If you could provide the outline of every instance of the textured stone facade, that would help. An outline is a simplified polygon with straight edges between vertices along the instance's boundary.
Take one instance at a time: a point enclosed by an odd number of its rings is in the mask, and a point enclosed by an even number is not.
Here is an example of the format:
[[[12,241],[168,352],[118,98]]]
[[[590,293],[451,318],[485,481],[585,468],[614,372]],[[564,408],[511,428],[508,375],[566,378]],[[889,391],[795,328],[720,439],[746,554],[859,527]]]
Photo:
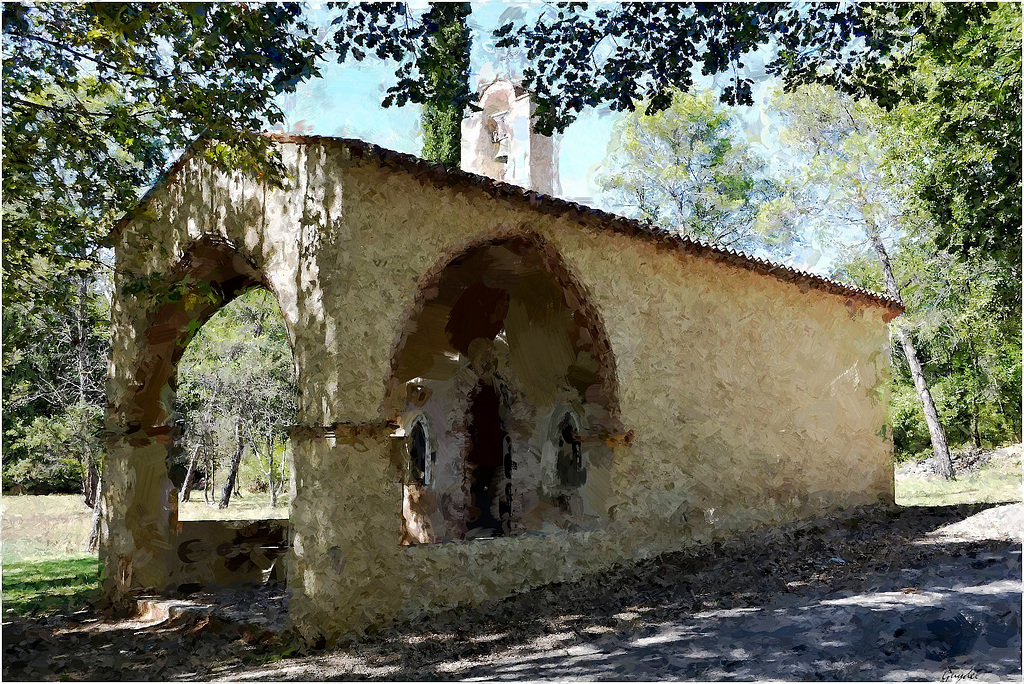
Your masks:
[[[141,589],[264,578],[280,550],[279,533],[268,527],[179,522],[167,462],[175,447],[173,412],[175,366],[191,332],[238,292],[259,284],[274,292],[288,325],[301,395],[293,445],[289,551],[284,558],[294,623],[305,638],[334,637],[397,617],[488,599],[732,532],[843,507],[894,500],[891,444],[885,439],[888,322],[900,306],[879,296],[744,257],[654,234],[624,220],[348,141],[314,138],[279,139],[291,180],[281,190],[217,173],[197,158],[189,158],[118,228],[110,393],[110,451],[104,476],[102,546],[106,592],[116,598]],[[479,523],[472,482],[491,467],[491,524]],[[505,453],[485,466],[472,441],[507,444],[516,468],[505,470]],[[415,424],[423,427],[432,470],[411,464]],[[473,427],[472,417],[497,413],[498,436]]]

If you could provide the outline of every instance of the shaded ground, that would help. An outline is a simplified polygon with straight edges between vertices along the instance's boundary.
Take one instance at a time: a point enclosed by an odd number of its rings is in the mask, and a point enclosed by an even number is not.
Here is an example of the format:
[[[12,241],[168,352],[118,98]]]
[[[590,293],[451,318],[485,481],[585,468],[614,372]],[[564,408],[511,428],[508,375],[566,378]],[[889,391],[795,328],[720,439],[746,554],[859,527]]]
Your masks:
[[[10,680],[45,679],[289,679],[693,679],[930,680],[953,677],[988,679],[1021,678],[1021,505],[967,504],[868,512],[851,521],[797,527],[662,557],[577,582],[534,590],[480,609],[452,611],[440,617],[398,626],[340,649],[288,655],[287,639],[260,628],[242,627],[225,617],[181,618],[155,622],[115,621],[89,611],[35,621],[4,621],[3,677]],[[272,591],[237,601],[280,615],[285,597]]]

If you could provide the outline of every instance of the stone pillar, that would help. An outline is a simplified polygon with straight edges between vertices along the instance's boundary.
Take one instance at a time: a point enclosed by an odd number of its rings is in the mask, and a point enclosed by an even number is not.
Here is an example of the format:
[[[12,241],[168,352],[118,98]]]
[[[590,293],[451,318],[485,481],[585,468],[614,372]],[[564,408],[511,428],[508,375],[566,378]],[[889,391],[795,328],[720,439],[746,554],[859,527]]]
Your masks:
[[[149,336],[143,331],[147,321],[144,303],[136,298],[120,297],[115,283],[114,317],[111,370],[108,386],[109,411],[107,421],[108,451],[103,473],[100,553],[103,589],[115,604],[121,604],[130,592],[139,588],[165,589],[171,581],[172,550],[176,509],[175,490],[167,474],[167,460],[170,429],[153,419],[156,414],[169,415],[171,408],[165,405],[169,397],[165,387],[155,387],[149,392],[139,392],[153,368],[162,362],[155,358]],[[153,405],[147,408],[140,405],[139,397],[148,397]]]
[[[402,594],[393,584],[399,580],[401,525],[401,487],[391,454],[390,426],[382,423],[339,424],[325,428],[298,428],[293,434],[295,489],[291,505],[292,553],[288,563],[288,586],[292,596],[290,607],[292,621],[302,638],[310,643],[360,633],[372,624],[381,624],[398,615],[402,607]]]

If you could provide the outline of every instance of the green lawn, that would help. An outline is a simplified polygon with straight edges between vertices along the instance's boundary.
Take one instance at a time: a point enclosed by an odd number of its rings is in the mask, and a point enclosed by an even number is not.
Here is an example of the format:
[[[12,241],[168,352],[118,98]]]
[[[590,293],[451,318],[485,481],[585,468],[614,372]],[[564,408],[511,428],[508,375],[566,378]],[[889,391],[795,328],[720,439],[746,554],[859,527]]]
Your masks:
[[[98,560],[95,555],[77,554],[61,558],[39,559],[4,563],[2,571],[4,619],[11,616],[39,616],[57,611],[66,612],[83,607],[99,598]]]
[[[948,482],[936,477],[925,477],[896,475],[896,503],[903,506],[924,505],[947,505],[976,502],[994,503],[999,502],[1022,501],[1022,473],[1021,458],[1018,456],[990,461],[977,472],[970,475],[962,475],[956,480]]]

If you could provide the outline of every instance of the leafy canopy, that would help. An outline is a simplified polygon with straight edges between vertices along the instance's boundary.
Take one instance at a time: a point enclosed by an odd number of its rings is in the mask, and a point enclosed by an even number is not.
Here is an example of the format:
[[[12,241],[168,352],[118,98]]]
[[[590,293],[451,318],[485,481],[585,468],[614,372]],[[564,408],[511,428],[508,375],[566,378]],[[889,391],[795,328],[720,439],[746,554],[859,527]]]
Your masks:
[[[411,103],[423,105],[424,158],[457,168],[461,157],[461,120],[473,97],[469,88],[470,52],[470,33],[467,20],[471,12],[470,3],[430,3],[424,13],[415,15],[406,3],[330,3],[329,8],[342,10],[331,23],[337,27],[332,38],[339,64],[349,60],[362,61],[370,55],[396,62],[397,83],[388,88],[382,103],[384,107],[401,106]]]
[[[537,128],[543,132],[562,131],[586,108],[606,104],[616,111],[630,111],[643,101],[649,113],[669,107],[673,89],[691,90],[695,73],[729,76],[720,98],[728,104],[752,104],[752,81],[740,72],[753,52],[774,48],[774,57],[766,66],[767,74],[780,77],[787,92],[808,84],[827,85],[858,100],[866,98],[887,111],[899,106],[914,108],[910,122],[921,144],[908,149],[908,157],[925,170],[914,189],[923,210],[932,215],[938,227],[937,246],[967,255],[978,252],[996,254],[1020,275],[1021,155],[1021,9],[1016,3],[928,3],[628,3],[591,11],[586,3],[563,3],[542,14],[532,25],[506,24],[497,31],[499,47],[523,49],[532,66],[525,71],[525,84],[537,97]]]
[[[281,170],[260,131],[284,118],[273,97],[318,74],[316,62],[322,52],[297,4],[111,3],[9,4],[3,7],[3,285],[5,302],[32,297],[33,286],[51,269],[82,268],[82,259],[97,259],[97,249],[114,220],[137,203],[141,189],[153,183],[173,152],[189,147],[200,135],[209,141],[201,153],[221,168],[273,175]]]
[[[1022,112],[1021,5],[1010,3],[977,6],[941,5],[917,9],[925,28],[915,38],[916,68],[905,89],[922,93],[918,98],[906,98],[897,111],[905,138],[904,154],[892,162],[916,170],[915,189],[921,206],[935,218],[937,246],[967,257],[993,256],[1021,276],[1021,118]],[[1021,302],[1017,287],[1016,303]]]

